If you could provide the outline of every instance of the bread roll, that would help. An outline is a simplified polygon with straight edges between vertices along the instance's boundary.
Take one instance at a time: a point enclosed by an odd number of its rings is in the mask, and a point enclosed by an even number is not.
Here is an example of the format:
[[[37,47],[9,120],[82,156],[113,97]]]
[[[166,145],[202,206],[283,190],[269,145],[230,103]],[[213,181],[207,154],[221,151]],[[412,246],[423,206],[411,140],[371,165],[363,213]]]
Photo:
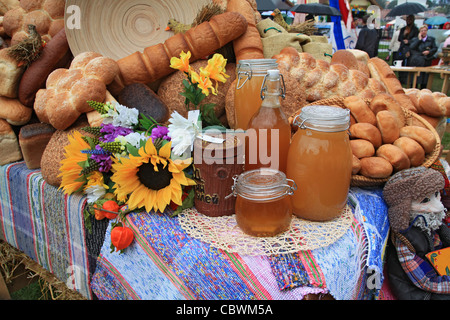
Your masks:
[[[0,118],[4,119],[12,125],[17,126],[23,125],[29,122],[31,118],[33,110],[21,104],[19,100],[14,98],[9,98],[0,96]]]
[[[3,119],[0,119],[0,150],[3,152],[0,152],[0,165],[8,164],[22,159],[22,155],[20,149],[16,134],[14,132],[10,124]]]
[[[43,123],[34,123],[23,126],[20,130],[19,135],[19,143],[23,156],[25,162],[28,169],[35,169],[40,168],[40,166],[42,155],[55,130],[51,125]]]
[[[392,143],[399,138],[400,132],[397,121],[392,113],[386,110],[379,111],[376,116],[377,126],[381,134],[383,144],[384,143]]]
[[[0,96],[12,98],[17,98],[18,94],[18,89],[21,78],[25,69],[24,65],[19,67],[18,62],[9,56],[8,52],[9,48],[5,48],[0,50]]]
[[[428,129],[422,127],[416,126],[406,126],[400,129],[400,137],[408,137],[413,139],[419,143],[423,148],[426,154],[431,153],[434,149],[437,143],[435,135]]]
[[[350,143],[353,155],[360,159],[366,157],[370,157],[374,155],[375,153],[375,149],[372,143],[367,140],[361,139],[353,139],[355,140],[350,140]]]
[[[392,95],[385,93],[380,93],[375,96],[370,103],[370,107],[375,114],[376,115],[379,111],[386,110],[390,111],[395,117],[399,128],[403,127],[406,123],[406,118],[401,106],[397,102]]]
[[[384,158],[390,162],[395,172],[405,169],[410,168],[410,159],[402,149],[392,144],[384,144],[378,148],[376,152],[376,156]]]
[[[417,109],[416,109],[415,105],[411,99],[409,95],[407,95],[404,93],[398,93],[393,95],[394,99],[398,102],[399,105],[405,109],[412,111],[417,113]]]
[[[354,123],[356,124],[350,126],[349,130],[352,138],[364,139],[370,141],[371,143],[375,148],[375,149],[379,147],[382,143],[382,139],[381,134],[378,128],[375,126],[369,123]]]
[[[381,81],[384,85],[388,93],[392,95],[402,93],[404,93],[403,87],[390,67],[385,61],[377,57],[375,57],[368,60],[368,67],[370,71],[371,77]]]
[[[353,154],[352,157],[352,174],[355,175],[360,171],[361,167],[361,163],[360,159]]]
[[[352,116],[355,118],[356,122],[362,122],[369,123],[375,126],[377,123],[375,115],[366,102],[361,97],[357,96],[350,96],[345,98],[343,102],[346,108],[350,110]]]
[[[365,177],[378,179],[379,178],[388,178],[392,174],[393,170],[391,163],[387,160],[381,157],[375,157],[368,157],[360,159],[361,163],[361,169],[359,173]]]
[[[415,140],[411,138],[404,136],[406,137],[400,137],[396,140],[395,140],[393,144],[403,150],[403,152],[407,155],[410,160],[410,163],[411,167],[416,167],[421,165],[425,160],[425,152],[422,146]]]

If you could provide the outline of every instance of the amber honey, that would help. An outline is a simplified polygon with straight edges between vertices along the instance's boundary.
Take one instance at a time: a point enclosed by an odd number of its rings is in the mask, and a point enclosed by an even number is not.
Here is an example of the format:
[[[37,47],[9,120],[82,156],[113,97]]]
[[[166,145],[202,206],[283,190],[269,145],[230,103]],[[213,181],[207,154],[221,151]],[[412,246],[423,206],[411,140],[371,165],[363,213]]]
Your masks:
[[[235,212],[237,225],[246,234],[258,237],[267,237],[274,236],[289,229],[292,217],[292,208],[289,196],[295,188],[295,184],[290,185],[286,182],[291,181],[286,178],[285,174],[277,170],[265,168],[243,172],[237,179],[233,189],[236,196]]]
[[[261,105],[262,100],[260,94],[264,78],[267,72],[267,70],[277,68],[277,64],[275,59],[257,59],[253,60],[240,60],[238,64],[237,73],[238,79],[235,90],[234,104],[235,110],[235,129],[241,129],[245,130],[248,128],[248,124],[253,115],[257,112]]]
[[[351,151],[347,127],[347,118],[343,115],[340,121],[326,121],[321,125],[319,121],[309,126],[305,120],[293,137],[288,155],[287,166],[287,177],[295,181],[298,188],[291,197],[294,215],[307,220],[320,221],[330,220],[339,216],[346,204],[351,178]],[[322,116],[326,117],[327,108],[320,111],[320,107],[316,112],[321,112]]]

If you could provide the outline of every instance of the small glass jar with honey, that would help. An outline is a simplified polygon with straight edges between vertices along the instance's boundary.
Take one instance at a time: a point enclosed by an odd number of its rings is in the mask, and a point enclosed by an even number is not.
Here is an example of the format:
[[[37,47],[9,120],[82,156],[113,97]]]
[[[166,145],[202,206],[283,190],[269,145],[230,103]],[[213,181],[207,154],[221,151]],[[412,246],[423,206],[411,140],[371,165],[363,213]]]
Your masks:
[[[283,172],[274,169],[266,168],[259,168],[259,169],[247,171],[234,178],[235,182],[232,188],[233,193],[236,197],[235,209],[236,221],[240,229],[246,234],[257,237],[270,237],[281,233],[289,229],[292,218],[292,208],[290,196],[296,188],[295,182],[287,178]]]

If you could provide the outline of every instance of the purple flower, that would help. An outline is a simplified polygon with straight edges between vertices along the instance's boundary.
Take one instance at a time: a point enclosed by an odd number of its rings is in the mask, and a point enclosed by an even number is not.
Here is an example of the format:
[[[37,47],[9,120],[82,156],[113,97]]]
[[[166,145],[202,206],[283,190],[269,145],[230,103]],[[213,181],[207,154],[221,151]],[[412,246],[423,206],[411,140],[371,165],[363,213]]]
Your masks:
[[[102,129],[99,131],[105,134],[101,137],[99,137],[99,140],[103,142],[113,142],[117,136],[125,136],[132,132],[133,132],[133,130],[128,128],[123,127],[115,126],[112,124],[102,124]]]
[[[156,127],[152,129],[151,138],[152,136],[152,142],[155,142],[156,139],[159,138],[169,141],[172,139],[168,136],[169,131],[167,127],[157,125]]]
[[[109,172],[111,168],[112,164],[112,160],[110,155],[109,154],[99,153],[97,154],[93,154],[91,155],[91,159],[95,161],[99,164],[99,172]],[[95,150],[103,150],[98,144],[95,148]]]

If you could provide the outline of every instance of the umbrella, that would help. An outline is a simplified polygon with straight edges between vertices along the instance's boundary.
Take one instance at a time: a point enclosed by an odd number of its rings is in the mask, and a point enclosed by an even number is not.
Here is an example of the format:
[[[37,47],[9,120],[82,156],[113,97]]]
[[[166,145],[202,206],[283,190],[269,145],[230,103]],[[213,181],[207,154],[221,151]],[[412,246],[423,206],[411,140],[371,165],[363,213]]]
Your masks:
[[[322,15],[337,16],[341,16],[341,13],[336,8],[326,5],[319,3],[310,3],[306,4],[299,4],[294,6],[289,10],[299,13],[306,13],[314,15]]]
[[[275,9],[283,10],[283,11],[292,9],[291,8],[291,7],[283,1],[281,0],[258,0],[256,1],[257,5],[257,10],[260,11],[272,11]]]
[[[393,16],[412,15],[416,14],[420,12],[423,12],[427,10],[427,8],[420,4],[416,2],[406,2],[402,4],[397,6],[388,13],[387,16]]]
[[[436,16],[429,18],[425,20],[425,24],[432,25],[440,25],[444,24],[449,20],[446,17],[442,16]]]

